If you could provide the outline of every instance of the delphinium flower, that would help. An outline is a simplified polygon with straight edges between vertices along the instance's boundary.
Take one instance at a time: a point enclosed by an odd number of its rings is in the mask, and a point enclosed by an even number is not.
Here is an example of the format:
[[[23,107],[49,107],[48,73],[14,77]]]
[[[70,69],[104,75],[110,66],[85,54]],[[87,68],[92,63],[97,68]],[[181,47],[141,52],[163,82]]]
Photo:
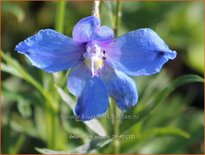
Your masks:
[[[107,110],[108,104],[108,96],[112,97],[115,101],[117,105],[122,111],[126,111],[137,104],[138,98],[137,90],[134,81],[128,76],[146,76],[154,74],[160,71],[163,65],[170,59],[174,59],[176,55],[176,52],[169,49],[169,48],[159,36],[152,30],[147,28],[143,28],[129,32],[116,38],[115,39],[112,29],[106,26],[100,26],[100,20],[94,16],[88,16],[88,17],[81,19],[75,26],[72,33],[73,38],[68,37],[51,29],[47,29],[41,30],[36,34],[19,43],[16,47],[15,50],[24,55],[30,60],[33,65],[47,72],[51,73],[65,70],[72,68],[68,77],[67,83],[67,87],[70,93],[77,97],[77,102],[74,111],[74,115],[81,120],[89,120],[100,116]]]

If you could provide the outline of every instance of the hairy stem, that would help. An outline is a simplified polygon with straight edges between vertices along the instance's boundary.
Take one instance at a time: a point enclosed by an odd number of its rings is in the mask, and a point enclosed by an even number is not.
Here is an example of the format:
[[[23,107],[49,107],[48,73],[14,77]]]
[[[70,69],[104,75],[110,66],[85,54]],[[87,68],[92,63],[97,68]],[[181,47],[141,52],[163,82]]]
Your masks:
[[[100,2],[100,0],[94,0],[93,4],[92,15],[98,18],[100,18],[99,8]]]

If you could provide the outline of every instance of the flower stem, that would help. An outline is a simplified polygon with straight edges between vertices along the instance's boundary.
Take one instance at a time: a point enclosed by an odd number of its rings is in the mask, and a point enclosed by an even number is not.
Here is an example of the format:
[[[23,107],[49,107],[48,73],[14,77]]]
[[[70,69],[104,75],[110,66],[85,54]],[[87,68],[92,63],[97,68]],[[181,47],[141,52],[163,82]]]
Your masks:
[[[66,2],[65,0],[59,0],[57,4],[56,15],[55,26],[55,30],[61,33],[64,33],[64,20],[65,16]],[[57,72],[59,73],[53,73],[53,76],[55,83],[60,84],[60,82],[65,82],[61,79],[65,76],[64,75],[62,72]]]
[[[115,15],[115,19],[114,32],[116,38],[118,35],[119,22],[121,14],[120,7],[121,9],[121,5],[120,0],[116,0],[116,4]]]
[[[119,131],[119,115],[118,110],[116,105],[117,104],[113,105],[113,113],[114,117],[113,120],[113,124],[114,130],[113,128],[114,134],[114,138],[113,142],[114,152],[115,154],[119,154],[120,150],[120,146]]]
[[[56,149],[57,147],[58,140],[59,138],[56,133],[57,133],[57,123],[58,117],[57,115],[59,106],[58,104],[54,104],[56,105],[56,109],[54,111],[50,106],[46,106],[45,108],[47,110],[45,111],[46,115],[47,135],[47,144],[48,148],[52,149]],[[65,1],[63,0],[59,0],[57,6],[56,18],[55,25],[55,30],[61,33],[63,33],[64,24],[65,6]],[[59,103],[54,101],[56,100],[49,100],[48,103]],[[62,73],[57,73],[59,77],[62,76]],[[57,82],[57,81],[58,80],[54,81]],[[53,97],[55,98],[54,95]]]
[[[63,33],[63,29],[64,23],[63,25],[64,21],[65,7],[65,1],[64,0],[60,0],[59,2],[58,0],[57,9],[56,19],[55,26],[55,30],[61,33]]]
[[[100,18],[99,7],[100,4],[100,0],[94,0],[93,3],[92,15],[98,18]]]
[[[114,137],[115,135],[113,143],[114,151],[115,154],[119,154],[120,152],[120,142],[119,135],[120,137],[119,133],[120,135],[119,130],[119,122],[120,124],[119,120],[120,122],[119,117],[119,112],[116,105],[117,104],[113,105],[113,113],[114,117],[113,124]],[[116,0],[116,4],[115,17],[114,32],[114,33],[117,38],[118,34],[119,22],[121,14],[120,9],[120,0]]]

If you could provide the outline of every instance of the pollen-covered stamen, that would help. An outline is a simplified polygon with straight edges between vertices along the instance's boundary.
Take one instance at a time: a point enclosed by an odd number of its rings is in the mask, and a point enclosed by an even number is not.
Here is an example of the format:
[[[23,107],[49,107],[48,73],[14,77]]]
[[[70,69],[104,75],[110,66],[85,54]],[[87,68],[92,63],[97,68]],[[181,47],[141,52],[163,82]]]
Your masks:
[[[101,70],[103,67],[103,62],[105,59],[105,51],[100,47],[96,44],[93,44],[89,43],[91,44],[87,44],[86,49],[87,49],[83,54],[84,59],[83,61],[86,67],[91,71],[93,77],[94,76],[98,76],[99,70]]]

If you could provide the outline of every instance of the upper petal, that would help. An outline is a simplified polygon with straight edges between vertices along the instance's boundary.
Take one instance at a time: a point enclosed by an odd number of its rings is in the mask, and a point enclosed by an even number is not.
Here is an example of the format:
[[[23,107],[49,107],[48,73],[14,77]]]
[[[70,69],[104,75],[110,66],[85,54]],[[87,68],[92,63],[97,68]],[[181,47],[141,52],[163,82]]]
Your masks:
[[[103,114],[106,110],[108,106],[108,98],[107,91],[103,82],[97,77],[93,77],[86,81],[86,83],[77,101],[77,103],[74,110],[74,113],[77,118],[81,120],[89,120],[98,117]]]
[[[92,77],[91,71],[90,73],[83,64],[81,64],[77,66],[72,69],[69,74],[67,82],[67,87],[72,94],[76,96],[80,96],[80,95],[82,91],[85,86],[87,80]]]
[[[82,50],[83,52],[83,47],[74,43],[71,38],[68,37],[53,30],[49,29],[44,29],[46,30],[41,30],[36,34],[30,37],[16,45],[15,50],[22,54],[23,54],[31,61],[32,65],[33,65],[48,72],[52,72],[61,71],[69,68],[70,67],[74,66],[79,63],[81,54]]]
[[[95,41],[103,43],[106,42],[110,42],[114,38],[114,34],[111,28],[110,28],[106,26],[100,26],[100,19],[99,19],[94,16],[89,16],[87,17],[82,19],[74,26],[73,33],[73,38],[75,42],[86,43],[86,42]]]
[[[138,98],[137,90],[135,84],[135,83],[132,79],[122,72],[120,71],[109,69],[108,69],[102,73],[102,77],[105,84],[109,93],[109,97],[110,95],[116,102],[118,107],[123,111],[125,111],[134,106],[137,104]]]
[[[97,18],[93,16],[89,16],[87,17],[86,17],[80,20],[75,26],[72,33],[74,41],[79,42],[87,42],[91,41],[91,36],[93,33],[94,32],[99,28],[100,24],[100,20]]]
[[[112,41],[114,37],[114,33],[112,29],[107,26],[101,26],[97,31],[92,34],[92,40],[104,43],[110,42]]]
[[[164,63],[165,63],[170,59],[174,59],[176,56],[176,52],[169,49],[168,47],[164,42],[155,32],[150,29],[144,28],[146,29],[140,29],[130,32],[127,33],[121,36],[116,39],[116,42],[113,43],[112,46],[107,49],[108,50],[108,54],[115,67],[120,70],[132,76],[137,76],[150,75],[159,72]]]

